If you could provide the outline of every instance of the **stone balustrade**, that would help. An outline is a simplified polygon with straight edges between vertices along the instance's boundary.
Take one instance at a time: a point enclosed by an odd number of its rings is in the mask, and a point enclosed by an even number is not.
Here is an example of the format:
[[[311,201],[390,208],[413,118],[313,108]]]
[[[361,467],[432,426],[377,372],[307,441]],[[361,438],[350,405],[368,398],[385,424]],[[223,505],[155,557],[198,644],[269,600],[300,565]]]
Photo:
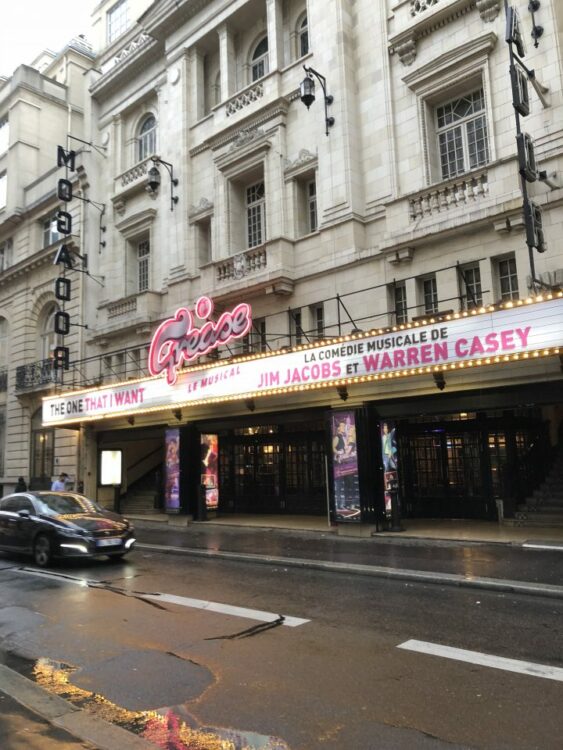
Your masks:
[[[264,94],[264,86],[262,82],[259,82],[241,92],[228,101],[225,106],[227,117],[231,116],[262,98]]]
[[[447,212],[458,207],[467,207],[478,202],[487,196],[489,191],[487,172],[481,172],[458,177],[454,180],[448,181],[409,197],[409,219],[413,221],[429,216],[434,216],[438,214]]]
[[[261,246],[243,252],[221,261],[216,264],[217,280],[220,283],[228,282],[232,280],[238,280],[267,268],[267,252],[265,246]]]

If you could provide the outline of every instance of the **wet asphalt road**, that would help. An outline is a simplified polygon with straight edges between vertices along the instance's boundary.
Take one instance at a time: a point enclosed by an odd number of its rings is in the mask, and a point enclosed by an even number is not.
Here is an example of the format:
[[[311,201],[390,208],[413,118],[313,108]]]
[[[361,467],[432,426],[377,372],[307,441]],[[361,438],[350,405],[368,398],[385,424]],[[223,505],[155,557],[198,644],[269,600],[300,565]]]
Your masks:
[[[192,525],[184,530],[148,526],[140,522],[136,528],[138,542],[152,544],[275,556],[389,567],[394,568],[541,583],[553,585],[563,585],[563,546],[557,551],[527,549],[520,545],[471,543],[462,544],[447,542],[407,540],[395,541],[386,536],[349,540],[330,533],[288,531],[269,529],[245,529],[238,527]],[[533,529],[529,537],[533,540]]]

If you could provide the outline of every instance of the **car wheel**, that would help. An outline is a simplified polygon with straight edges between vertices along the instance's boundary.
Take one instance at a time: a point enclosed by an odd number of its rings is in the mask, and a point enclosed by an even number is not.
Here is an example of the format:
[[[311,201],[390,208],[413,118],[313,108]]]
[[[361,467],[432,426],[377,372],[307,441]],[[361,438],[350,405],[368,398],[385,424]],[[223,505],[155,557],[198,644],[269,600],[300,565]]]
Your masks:
[[[33,553],[35,563],[40,567],[44,567],[48,566],[52,558],[52,544],[49,538],[45,535],[41,534],[36,539],[34,544]]]

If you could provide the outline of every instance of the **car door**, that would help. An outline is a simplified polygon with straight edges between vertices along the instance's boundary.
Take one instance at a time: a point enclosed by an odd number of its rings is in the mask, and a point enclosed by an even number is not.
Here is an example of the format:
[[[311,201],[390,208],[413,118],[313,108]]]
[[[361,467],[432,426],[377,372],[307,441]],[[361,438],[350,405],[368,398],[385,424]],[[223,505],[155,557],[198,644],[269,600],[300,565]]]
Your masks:
[[[0,503],[0,548],[11,551],[17,549],[18,543],[17,539],[19,531],[18,523],[20,520],[17,510],[19,506],[18,497],[9,497],[4,499]]]
[[[1,526],[1,544],[4,549],[17,552],[25,552],[31,549],[35,511],[33,504],[30,498],[23,496],[12,496],[2,501],[0,508]],[[20,515],[20,511],[27,511],[28,515]]]

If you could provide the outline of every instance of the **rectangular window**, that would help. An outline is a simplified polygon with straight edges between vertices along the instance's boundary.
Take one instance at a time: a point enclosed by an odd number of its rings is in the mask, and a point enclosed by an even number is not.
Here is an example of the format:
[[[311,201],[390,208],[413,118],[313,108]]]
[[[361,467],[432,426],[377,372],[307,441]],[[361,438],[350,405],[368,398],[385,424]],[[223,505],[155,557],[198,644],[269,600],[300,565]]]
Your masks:
[[[309,232],[315,232],[317,228],[317,205],[316,184],[315,179],[307,183],[307,202],[308,226]]]
[[[498,261],[498,276],[501,298],[502,301],[506,301],[516,299],[519,297],[517,272],[516,267],[516,262],[514,258],[509,258]]]
[[[466,309],[471,309],[482,306],[483,300],[480,270],[478,265],[472,265],[460,268],[462,291],[462,306]]]
[[[397,324],[402,324],[408,322],[408,313],[406,291],[406,287],[404,283],[394,285],[394,300],[395,320]]]
[[[263,352],[267,351],[266,326],[266,322],[263,318],[253,320],[253,326],[251,334],[252,338],[252,351],[257,352]]]
[[[149,290],[149,273],[150,251],[150,244],[148,240],[140,241],[137,246],[138,272],[138,292],[144,292]]]
[[[107,12],[107,41],[110,44],[128,29],[128,5],[127,0],[121,0],[117,3]]]
[[[0,244],[0,273],[4,272],[12,263],[12,240],[8,239]]]
[[[8,150],[9,144],[9,122],[7,118],[2,119],[4,120],[0,120],[0,154],[2,154]]]
[[[302,314],[300,309],[298,309],[289,311],[290,321],[290,343],[293,345],[299,345],[303,343]]]
[[[485,111],[485,102],[483,88],[464,96],[450,101],[436,108],[436,116],[438,147],[442,179],[449,179],[485,164],[489,161],[489,152],[487,122]]]
[[[7,173],[5,172],[0,175],[0,208],[5,207],[7,200]]]
[[[52,217],[44,220],[42,225],[43,229],[43,243],[42,247],[45,248],[58,241],[62,236],[57,230],[57,217]]]
[[[247,221],[247,246],[250,248],[260,245],[264,242],[265,234],[265,192],[264,183],[260,182],[251,186],[246,189]]]
[[[422,280],[423,288],[424,310],[425,314],[435,314],[438,310],[438,304],[437,285],[435,276],[433,276]]]
[[[324,339],[325,335],[324,304],[320,303],[311,307],[311,316],[314,329],[314,334],[317,339],[320,340]]]

